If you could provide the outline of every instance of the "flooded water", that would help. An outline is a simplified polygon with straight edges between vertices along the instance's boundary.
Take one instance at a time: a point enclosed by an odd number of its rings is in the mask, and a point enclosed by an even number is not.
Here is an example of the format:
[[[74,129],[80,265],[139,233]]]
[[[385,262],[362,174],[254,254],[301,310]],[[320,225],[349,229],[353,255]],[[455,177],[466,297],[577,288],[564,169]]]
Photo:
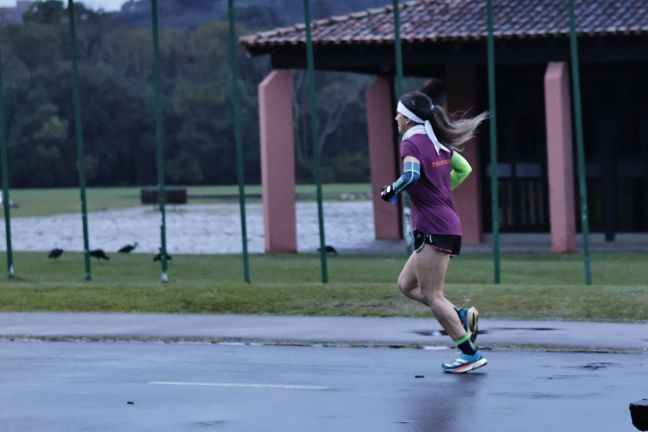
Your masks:
[[[238,204],[167,206],[167,248],[172,253],[240,253],[242,248],[240,216]],[[116,251],[124,245],[138,242],[137,252],[156,253],[160,244],[160,229],[161,219],[159,211],[149,206],[93,212],[88,215],[91,249],[101,248],[107,251]],[[65,214],[46,217],[12,217],[12,235],[13,249],[17,251],[47,251],[55,247],[70,251],[83,251],[82,223],[80,214]],[[370,249],[374,243],[374,225],[371,201],[354,201],[350,202],[325,202],[324,207],[326,242],[340,251]],[[315,252],[319,246],[319,233],[316,202],[297,203],[297,226],[298,248],[299,252]],[[247,204],[248,250],[253,253],[264,252],[263,208],[261,203]],[[0,250],[6,250],[4,222],[0,226]]]

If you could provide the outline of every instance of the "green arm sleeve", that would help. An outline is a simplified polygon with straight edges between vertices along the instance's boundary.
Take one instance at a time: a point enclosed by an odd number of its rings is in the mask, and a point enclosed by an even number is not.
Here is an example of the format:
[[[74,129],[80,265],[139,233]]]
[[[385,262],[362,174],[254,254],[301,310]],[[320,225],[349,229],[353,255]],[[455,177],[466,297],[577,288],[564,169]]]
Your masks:
[[[455,151],[452,156],[451,161],[452,166],[451,177],[451,189],[454,189],[462,183],[468,176],[471,173],[472,169],[470,165],[466,159],[457,152]]]

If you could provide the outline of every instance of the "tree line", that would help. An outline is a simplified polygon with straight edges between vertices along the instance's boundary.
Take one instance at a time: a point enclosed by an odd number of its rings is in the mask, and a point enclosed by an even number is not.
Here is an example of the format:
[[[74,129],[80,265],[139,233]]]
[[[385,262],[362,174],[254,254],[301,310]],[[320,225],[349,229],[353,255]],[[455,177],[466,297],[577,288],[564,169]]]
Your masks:
[[[118,14],[93,11],[80,4],[76,7],[81,98],[88,184],[94,186],[144,185],[157,183],[151,79],[152,56],[150,22],[146,27],[126,20],[124,10],[142,14],[144,2],[130,0]],[[6,131],[9,147],[11,187],[72,187],[78,184],[72,95],[71,55],[66,8],[61,1],[46,1],[26,12],[21,23],[0,27],[0,44],[4,82]],[[161,71],[164,100],[164,131],[168,182],[174,184],[232,184],[236,182],[228,23],[222,19],[205,20],[206,22],[187,21],[185,26],[163,28],[161,35]],[[344,74],[318,74],[319,91],[328,95],[319,110],[323,131],[322,137],[324,180],[329,181],[366,181],[368,177],[367,149],[362,91],[369,78]],[[250,58],[239,49],[240,82],[242,89],[242,117],[246,180],[250,183],[260,182],[257,85],[270,70],[268,58]],[[299,90],[304,72],[297,72],[295,101],[298,181],[310,181],[311,173],[306,102]],[[273,9],[252,4],[237,11],[241,33],[279,25],[281,21]],[[182,1],[172,0],[162,9],[167,16],[181,16],[172,6],[185,8],[203,0]]]

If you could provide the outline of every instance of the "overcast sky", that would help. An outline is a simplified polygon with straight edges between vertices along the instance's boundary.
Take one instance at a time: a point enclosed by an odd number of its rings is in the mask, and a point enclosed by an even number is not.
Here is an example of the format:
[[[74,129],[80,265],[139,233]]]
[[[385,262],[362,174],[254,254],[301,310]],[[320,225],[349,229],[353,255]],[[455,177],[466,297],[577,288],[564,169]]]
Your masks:
[[[126,0],[78,0],[86,5],[86,6],[94,8],[102,8],[106,10],[118,10],[121,6]],[[11,7],[16,5],[16,0],[0,0],[0,7],[4,7],[8,6]]]

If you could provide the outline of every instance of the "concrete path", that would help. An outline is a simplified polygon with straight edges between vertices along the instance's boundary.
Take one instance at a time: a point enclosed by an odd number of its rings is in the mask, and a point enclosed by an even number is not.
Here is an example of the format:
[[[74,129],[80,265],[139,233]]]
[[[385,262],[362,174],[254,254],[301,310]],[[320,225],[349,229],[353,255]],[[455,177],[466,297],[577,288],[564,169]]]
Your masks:
[[[396,318],[317,317],[226,315],[79,313],[0,313],[0,338],[82,339],[155,340],[175,341],[182,340],[219,342],[224,341],[255,342],[278,344],[294,343],[303,344],[319,344],[324,343],[355,346],[447,346],[451,344],[449,338],[442,334],[440,326],[432,319]],[[480,325],[479,345],[485,348],[511,348],[556,349],[574,351],[616,351],[642,353],[648,352],[648,323],[606,323],[592,322],[482,320]]]

